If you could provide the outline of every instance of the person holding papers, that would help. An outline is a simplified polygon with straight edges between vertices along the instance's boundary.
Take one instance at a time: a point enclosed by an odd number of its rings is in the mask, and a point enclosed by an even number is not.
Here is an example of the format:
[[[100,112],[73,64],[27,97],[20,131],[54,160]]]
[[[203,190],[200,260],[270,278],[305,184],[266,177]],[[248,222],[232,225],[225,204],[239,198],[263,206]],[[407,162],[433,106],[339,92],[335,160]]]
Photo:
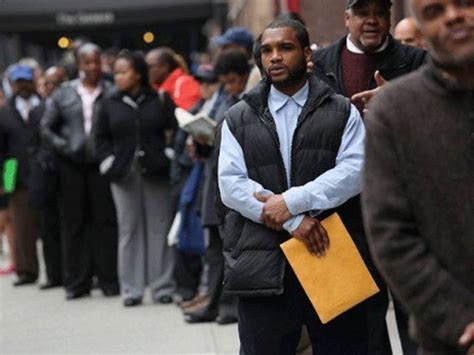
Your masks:
[[[216,144],[197,138],[195,143],[198,157],[205,160],[199,210],[203,224],[209,234],[209,244],[205,258],[206,262],[209,266],[209,289],[210,303],[204,307],[186,315],[185,320],[190,323],[206,322],[215,320],[218,324],[229,324],[237,321],[236,308],[236,297],[230,297],[222,292],[222,282],[224,275],[224,258],[222,252],[222,236],[219,229],[221,223],[216,205],[217,185],[215,169],[217,154]],[[240,100],[244,92],[251,68],[246,55],[239,50],[229,50],[219,55],[214,69],[217,76],[226,93],[225,97],[215,112],[210,114],[215,120],[218,126],[222,124],[226,111]]]
[[[289,18],[272,22],[262,34],[260,55],[266,79],[244,96],[242,100],[227,111],[222,128],[218,164],[218,178],[221,200],[227,208],[223,233],[226,268],[224,286],[227,293],[239,296],[238,312],[240,340],[244,354],[294,354],[304,323],[308,330],[315,354],[331,355],[344,354],[359,355],[391,354],[387,337],[374,338],[371,333],[374,328],[385,328],[384,309],[378,311],[380,294],[356,306],[325,325],[320,320],[280,249],[280,245],[292,236],[304,242],[315,258],[323,258],[331,249],[331,239],[318,221],[334,211],[338,212],[374,278],[380,281],[369,255],[363,228],[358,194],[361,190],[361,174],[363,163],[365,130],[359,113],[349,100],[337,94],[315,76],[308,76],[306,68],[312,54],[308,32],[302,24]]]
[[[167,234],[173,221],[174,213],[171,203],[171,185],[169,181],[169,160],[165,154],[166,140],[166,130],[176,130],[177,123],[173,113],[175,106],[170,97],[166,94],[161,97],[149,85],[146,64],[142,55],[125,50],[119,54],[114,69],[115,81],[118,91],[106,100],[98,118],[96,134],[96,150],[100,163],[100,172],[111,179],[112,194],[116,206],[119,228],[119,249],[118,260],[121,291],[125,306],[134,306],[141,303],[146,284],[150,285],[153,301],[159,303],[171,303],[175,286],[173,278],[174,260],[172,251],[167,244]]]

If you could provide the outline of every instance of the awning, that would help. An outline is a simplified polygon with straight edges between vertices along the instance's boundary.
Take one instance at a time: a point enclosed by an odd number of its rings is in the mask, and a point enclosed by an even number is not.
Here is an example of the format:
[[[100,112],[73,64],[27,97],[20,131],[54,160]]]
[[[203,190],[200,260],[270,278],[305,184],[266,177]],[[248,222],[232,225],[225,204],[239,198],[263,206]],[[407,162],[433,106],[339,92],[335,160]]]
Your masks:
[[[109,27],[120,27],[130,25],[155,24],[162,23],[172,23],[178,21],[195,20],[209,18],[226,8],[227,4],[226,0],[96,0],[92,1],[66,0],[0,0],[0,32],[47,31],[66,29]]]

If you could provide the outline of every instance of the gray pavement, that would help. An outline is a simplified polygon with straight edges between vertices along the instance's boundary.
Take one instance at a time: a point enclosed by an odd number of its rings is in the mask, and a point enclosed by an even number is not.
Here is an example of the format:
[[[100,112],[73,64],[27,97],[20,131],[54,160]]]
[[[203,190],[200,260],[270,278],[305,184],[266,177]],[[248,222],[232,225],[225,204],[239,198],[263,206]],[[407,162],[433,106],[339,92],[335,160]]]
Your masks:
[[[119,297],[105,299],[99,291],[94,291],[90,297],[72,301],[65,301],[63,289],[39,291],[36,285],[12,288],[13,276],[0,276],[0,355],[15,354],[238,354],[239,344],[236,325],[220,326],[212,323],[195,325],[188,325],[183,321],[180,310],[174,305],[154,305],[146,298],[143,306],[124,308]],[[389,312],[388,319],[394,355],[402,355],[394,323],[393,312]],[[5,258],[0,257],[0,265],[4,266]]]

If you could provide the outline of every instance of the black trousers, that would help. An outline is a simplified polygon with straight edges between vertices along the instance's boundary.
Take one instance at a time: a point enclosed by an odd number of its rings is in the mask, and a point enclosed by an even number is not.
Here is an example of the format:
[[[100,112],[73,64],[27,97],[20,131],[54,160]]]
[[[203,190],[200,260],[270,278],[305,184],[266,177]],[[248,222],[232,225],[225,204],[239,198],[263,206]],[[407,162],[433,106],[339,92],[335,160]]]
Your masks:
[[[294,355],[301,333],[301,328],[304,323],[307,327],[313,348],[313,354],[322,355],[382,355],[391,354],[390,345],[385,320],[385,313],[383,295],[377,295],[341,315],[327,324],[322,324],[290,267],[287,267],[284,280],[285,291],[281,296],[261,297],[240,297],[238,305],[239,333],[242,351],[246,355]]]
[[[200,256],[188,254],[181,251],[174,247],[175,259],[175,266],[174,275],[177,287],[177,292],[185,301],[193,298],[198,293],[202,270],[203,268],[202,257]]]
[[[62,275],[61,244],[60,221],[58,201],[57,199],[53,199],[45,204],[40,208],[40,234],[42,241],[44,259],[47,278],[48,281],[55,284],[62,284]]]
[[[202,269],[203,267],[203,261],[201,256],[193,255],[186,253],[174,248],[175,258],[175,263],[174,276],[176,283],[177,293],[181,296],[183,300],[191,300],[198,292]],[[187,180],[187,174],[180,179],[180,182],[173,186],[172,197],[172,202],[175,215],[178,210],[179,201],[182,188]]]
[[[117,246],[118,242],[116,214],[108,180],[99,174],[98,165],[78,165],[66,159],[62,159],[59,164],[60,178],[60,193],[61,231],[63,262],[63,281],[67,292],[86,292],[91,289],[93,275],[97,276],[100,288],[105,289],[118,290],[117,265]]]
[[[209,245],[206,251],[205,260],[209,267],[208,290],[210,301],[208,308],[211,311],[215,311],[221,316],[237,316],[237,298],[233,296],[230,296],[223,292],[224,268],[223,243],[218,226],[209,227]]]

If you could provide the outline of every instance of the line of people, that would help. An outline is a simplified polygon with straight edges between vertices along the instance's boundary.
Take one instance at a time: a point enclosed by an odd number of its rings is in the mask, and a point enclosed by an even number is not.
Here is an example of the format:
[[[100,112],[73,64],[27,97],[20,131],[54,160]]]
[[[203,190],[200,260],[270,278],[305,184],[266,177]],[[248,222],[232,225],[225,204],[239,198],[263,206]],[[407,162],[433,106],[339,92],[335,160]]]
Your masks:
[[[294,354],[304,327],[315,354],[392,354],[385,320],[389,301],[387,279],[394,296],[395,313],[404,354],[417,354],[417,345],[408,335],[408,310],[415,320],[416,339],[426,354],[458,354],[472,346],[472,286],[469,281],[471,246],[466,241],[473,226],[465,218],[472,210],[467,200],[461,212],[450,199],[445,199],[461,217],[459,233],[464,247],[454,250],[467,265],[452,269],[459,279],[455,285],[431,259],[424,263],[443,276],[444,284],[436,283],[438,289],[460,299],[461,307],[452,299],[453,309],[463,310],[462,324],[455,326],[446,311],[427,311],[430,300],[440,307],[442,295],[421,294],[414,284],[403,285],[404,278],[411,280],[394,259],[400,249],[409,250],[394,239],[404,237],[404,221],[395,220],[397,201],[407,210],[409,203],[400,200],[407,182],[378,186],[400,173],[390,167],[405,150],[397,146],[388,162],[376,148],[393,149],[391,139],[382,140],[380,122],[388,117],[382,102],[398,112],[383,92],[386,83],[428,66],[438,82],[459,76],[457,71],[444,69],[471,64],[473,35],[453,41],[468,48],[459,62],[446,55],[447,38],[442,43],[427,26],[451,26],[452,15],[460,25],[472,20],[472,5],[445,0],[435,9],[425,0],[412,0],[417,20],[407,20],[396,28],[400,42],[390,35],[391,0],[347,0],[344,14],[348,34],[326,48],[313,50],[307,29],[299,16],[285,14],[273,21],[255,41],[249,30],[233,27],[213,41],[219,53],[213,65],[203,66],[191,77],[171,48],[156,48],[146,54],[122,50],[114,63],[114,84],[104,79],[101,70],[101,48],[89,42],[77,48],[78,78],[58,85],[64,79],[59,68],[48,70],[52,78],[47,100],[41,100],[34,90],[34,69],[20,64],[9,73],[15,94],[0,114],[0,160],[15,156],[19,162],[16,192],[0,199],[2,209],[9,205],[12,216],[17,286],[34,283],[38,277],[38,264],[35,247],[38,230],[42,236],[48,281],[44,288],[64,285],[67,300],[88,296],[95,282],[106,297],[121,294],[126,307],[141,305],[147,285],[153,302],[167,304],[178,298],[186,323],[217,321],[220,325],[238,322],[242,354]],[[302,240],[316,257],[324,257],[331,243],[319,221],[334,211],[339,213],[379,287],[381,292],[323,326],[278,246],[291,236]],[[212,118],[216,125],[216,137],[192,136],[180,129],[175,114],[176,107]],[[471,81],[461,84],[441,84],[444,89],[469,96]],[[365,228],[360,198],[366,154],[369,160],[364,174],[368,193],[364,196]],[[433,49],[429,60],[426,50],[399,42],[413,43]],[[366,151],[365,117],[370,124]],[[465,117],[472,118],[472,108],[467,102]],[[453,329],[425,322],[447,322]],[[434,253],[439,253],[443,243],[433,243]],[[394,222],[400,222],[396,233],[389,233]],[[463,187],[472,174],[465,169]],[[381,176],[381,182],[371,176],[372,170]],[[426,36],[422,42],[416,24]],[[396,92],[390,99],[399,102]],[[438,17],[428,15],[438,9]],[[461,189],[468,199],[470,192]]]

